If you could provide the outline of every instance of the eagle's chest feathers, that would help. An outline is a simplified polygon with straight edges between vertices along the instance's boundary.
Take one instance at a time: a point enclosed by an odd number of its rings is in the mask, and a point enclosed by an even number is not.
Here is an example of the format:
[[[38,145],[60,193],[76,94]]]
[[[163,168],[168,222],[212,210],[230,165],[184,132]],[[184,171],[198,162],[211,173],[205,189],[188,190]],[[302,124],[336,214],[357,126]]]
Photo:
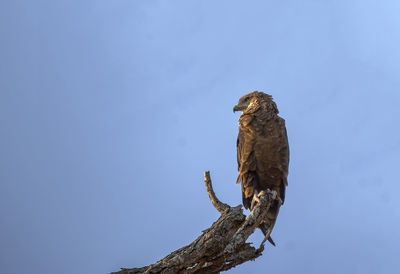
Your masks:
[[[242,130],[244,134],[244,151],[242,161],[243,163],[252,162],[249,157],[255,157],[256,169],[259,176],[266,179],[269,178],[273,178],[281,174],[281,154],[280,152],[282,148],[281,135],[281,121],[277,115],[265,112],[254,114],[246,114],[241,116],[239,120],[240,130]]]
[[[276,131],[277,127],[275,126],[277,123],[276,116],[268,113],[261,113],[257,115],[253,114],[246,114],[241,116],[238,123],[239,123],[240,127],[246,134],[255,135],[261,138],[272,137],[276,135]]]

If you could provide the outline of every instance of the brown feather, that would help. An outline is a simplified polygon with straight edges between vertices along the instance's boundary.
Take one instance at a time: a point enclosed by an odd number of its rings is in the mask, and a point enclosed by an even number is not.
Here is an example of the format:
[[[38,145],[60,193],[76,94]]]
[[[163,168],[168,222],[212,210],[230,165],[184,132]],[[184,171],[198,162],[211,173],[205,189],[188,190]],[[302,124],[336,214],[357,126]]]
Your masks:
[[[285,197],[285,189],[287,185],[287,181],[289,161],[289,148],[288,141],[284,119],[278,116],[278,110],[270,95],[256,91],[242,97],[239,101],[236,109],[244,110],[239,120],[239,131],[237,141],[237,153],[238,169],[239,173],[237,183],[241,182],[243,204],[246,209],[250,209],[251,203],[253,196],[262,191],[268,189],[276,191],[283,202]],[[272,208],[265,223],[261,228],[264,233],[265,227],[273,226],[279,211],[279,206],[278,202]]]

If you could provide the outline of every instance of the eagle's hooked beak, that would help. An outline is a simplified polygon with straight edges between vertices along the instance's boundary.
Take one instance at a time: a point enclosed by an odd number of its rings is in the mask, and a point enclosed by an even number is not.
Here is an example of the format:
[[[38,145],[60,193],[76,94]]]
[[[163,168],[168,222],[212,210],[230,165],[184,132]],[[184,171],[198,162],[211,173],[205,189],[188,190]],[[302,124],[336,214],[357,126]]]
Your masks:
[[[242,111],[246,109],[247,108],[247,104],[241,103],[239,103],[233,107],[233,112],[240,111]]]

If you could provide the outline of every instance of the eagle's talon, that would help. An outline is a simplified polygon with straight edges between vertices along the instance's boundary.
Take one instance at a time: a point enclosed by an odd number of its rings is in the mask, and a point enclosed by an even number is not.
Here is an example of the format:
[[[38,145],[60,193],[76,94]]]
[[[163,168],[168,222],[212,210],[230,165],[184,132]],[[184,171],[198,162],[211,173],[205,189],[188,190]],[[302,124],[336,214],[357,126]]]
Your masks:
[[[263,190],[256,195],[259,197],[265,196],[265,191]]]
[[[265,191],[269,194],[267,194],[271,200],[276,200],[281,204],[279,205],[283,204],[283,201],[282,200],[278,195],[277,191],[268,189]],[[262,197],[266,196],[266,194],[264,190],[262,191],[255,196],[257,196],[261,198]]]
[[[253,195],[252,202],[251,200],[251,205],[250,209],[252,210],[257,203],[261,203],[259,197],[259,195]]]
[[[272,199],[276,199],[277,195],[277,192],[274,190],[270,190],[268,189],[269,194],[272,196]]]

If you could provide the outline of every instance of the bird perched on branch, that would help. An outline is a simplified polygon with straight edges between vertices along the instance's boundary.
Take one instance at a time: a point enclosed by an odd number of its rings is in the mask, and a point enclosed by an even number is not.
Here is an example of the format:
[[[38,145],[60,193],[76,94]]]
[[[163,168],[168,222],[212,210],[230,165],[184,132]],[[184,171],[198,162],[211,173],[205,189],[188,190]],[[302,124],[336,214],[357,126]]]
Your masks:
[[[278,110],[276,105],[271,96],[262,92],[254,91],[240,98],[238,104],[234,106],[233,111],[242,111],[239,121],[239,131],[237,141],[237,152],[238,168],[239,174],[236,183],[241,183],[242,197],[243,204],[246,209],[252,210],[258,199],[258,194],[262,191],[270,190],[276,192],[278,199],[272,204],[264,222],[259,227],[271,243],[275,245],[270,235],[275,223],[281,204],[283,204],[285,197],[285,189],[288,184],[287,182],[289,159],[289,148],[287,134],[285,124],[285,120],[278,116]]]

